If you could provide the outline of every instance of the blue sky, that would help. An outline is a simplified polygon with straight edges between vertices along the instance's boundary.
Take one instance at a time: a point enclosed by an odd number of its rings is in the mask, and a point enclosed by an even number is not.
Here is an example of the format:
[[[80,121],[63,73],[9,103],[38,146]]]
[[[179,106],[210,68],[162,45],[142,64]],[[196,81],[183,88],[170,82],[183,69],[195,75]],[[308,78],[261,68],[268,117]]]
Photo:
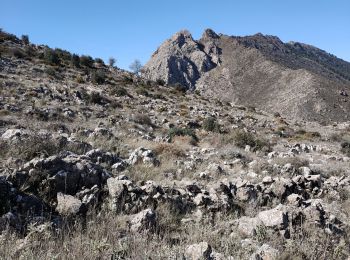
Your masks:
[[[136,58],[145,63],[160,44],[176,32],[182,29],[187,29],[192,33],[194,38],[199,38],[205,28],[211,28],[218,32],[229,35],[250,35],[258,32],[278,36],[284,41],[297,41],[312,44],[333,54],[345,60],[350,61],[350,0],[214,0],[179,0],[175,1],[165,0],[68,0],[0,0],[1,13],[0,18],[0,27],[9,32],[17,35],[28,34],[31,42],[61,48],[77,54],[86,54],[106,60],[111,56],[117,58],[117,66],[125,68]]]

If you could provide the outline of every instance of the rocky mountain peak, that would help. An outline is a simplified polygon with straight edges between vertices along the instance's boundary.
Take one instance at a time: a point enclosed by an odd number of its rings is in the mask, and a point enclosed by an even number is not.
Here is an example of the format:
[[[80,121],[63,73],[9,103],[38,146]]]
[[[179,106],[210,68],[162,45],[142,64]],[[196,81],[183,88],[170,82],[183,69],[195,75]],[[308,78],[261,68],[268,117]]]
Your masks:
[[[162,44],[152,56],[152,58],[144,67],[144,76],[152,80],[156,80],[160,79],[165,81],[168,84],[179,84],[190,89],[194,88],[195,83],[202,73],[210,70],[216,66],[217,62],[214,58],[212,61],[212,56],[206,52],[207,48],[197,41],[193,39],[191,34],[186,29],[175,34],[169,39]],[[212,31],[208,31],[206,35],[214,38],[216,34]]]
[[[202,35],[201,40],[214,39],[220,38],[218,37],[220,36],[213,31],[213,30],[208,28],[208,29],[205,30]]]
[[[350,103],[338,95],[344,91],[350,92],[350,64],[324,51],[309,45],[295,42],[285,43],[278,37],[260,33],[250,36],[241,37],[237,36],[224,36],[215,32],[211,29],[206,29],[199,40],[195,40],[189,32],[185,30],[177,33],[161,45],[146,65],[144,75],[151,80],[163,79],[168,85],[180,84],[190,89],[196,89],[206,96],[213,97],[240,105],[253,106],[268,112],[278,112],[290,119],[318,121],[329,120],[344,121],[348,120],[348,111],[350,111]]]
[[[183,45],[187,42],[192,42],[194,41],[191,34],[188,30],[182,30],[176,33],[171,37],[170,41],[174,43],[174,45],[179,45],[181,47]]]

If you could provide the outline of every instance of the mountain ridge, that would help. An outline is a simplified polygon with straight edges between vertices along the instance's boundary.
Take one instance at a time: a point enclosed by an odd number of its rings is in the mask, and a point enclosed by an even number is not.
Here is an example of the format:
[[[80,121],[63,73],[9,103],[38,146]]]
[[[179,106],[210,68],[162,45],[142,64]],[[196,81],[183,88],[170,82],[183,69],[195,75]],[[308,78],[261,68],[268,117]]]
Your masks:
[[[229,36],[215,33],[212,29],[206,29],[199,40],[194,40],[189,32],[185,32],[181,45],[177,44],[176,37],[182,37],[184,31],[179,32],[160,46],[144,67],[144,75],[148,78],[154,80],[161,79],[170,84],[180,84],[191,90],[196,89],[208,97],[213,97],[240,105],[250,105],[269,112],[278,112],[293,120],[321,121],[348,121],[347,113],[350,109],[346,98],[339,93],[347,93],[350,86],[350,64],[314,46],[300,43],[284,43],[276,36],[263,35],[259,33],[252,36]],[[292,101],[288,102],[289,97]],[[208,64],[212,66],[203,66]]]

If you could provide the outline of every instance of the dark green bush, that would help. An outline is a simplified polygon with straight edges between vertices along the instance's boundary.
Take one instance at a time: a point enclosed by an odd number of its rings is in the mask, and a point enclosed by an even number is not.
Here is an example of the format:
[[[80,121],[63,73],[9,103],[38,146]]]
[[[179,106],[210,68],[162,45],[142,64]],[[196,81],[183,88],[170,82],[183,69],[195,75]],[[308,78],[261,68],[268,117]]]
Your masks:
[[[177,84],[173,84],[175,85],[173,86],[176,91],[181,93],[185,93],[187,90],[187,88],[181,84],[179,83],[175,83]]]
[[[78,55],[74,54],[71,56],[71,63],[74,67],[79,68],[80,66],[80,57]]]
[[[92,67],[94,62],[93,58],[90,56],[82,55],[80,58],[80,65],[88,67]]]
[[[143,87],[139,88],[136,90],[136,92],[139,96],[140,95],[148,97],[149,95],[148,91]]]
[[[175,136],[187,136],[191,137],[194,142],[198,142],[199,141],[197,136],[196,135],[194,130],[193,129],[185,128],[178,128],[174,127],[174,128],[169,129],[168,134],[171,142]]]
[[[347,155],[348,156],[350,156],[350,143],[349,141],[345,141],[341,143],[341,152]]]
[[[95,58],[95,62],[99,64],[104,65],[104,61],[100,58]]]
[[[12,54],[13,52],[13,56],[15,56],[17,58],[21,59],[25,58],[26,55],[25,54],[21,49],[15,48],[14,50],[13,48]]]
[[[106,77],[105,73],[103,71],[99,70],[98,70],[92,73],[92,82],[96,84],[101,84],[105,83]]]
[[[61,61],[66,61],[68,64],[70,61],[72,56],[71,53],[65,50],[63,50],[61,49],[57,48],[54,50],[57,55]]]
[[[241,148],[245,148],[246,145],[248,145],[254,150],[252,151],[260,150],[265,147],[269,149],[268,150],[270,149],[270,145],[266,140],[260,139],[256,137],[251,133],[240,130],[234,133],[233,138],[235,145]]]
[[[152,126],[153,125],[151,119],[148,115],[139,113],[137,113],[132,116],[132,119],[134,122],[139,124]]]
[[[51,68],[53,67],[49,67],[45,69],[45,73],[53,77],[56,77],[57,76],[56,73],[55,69]]]
[[[106,99],[98,92],[93,92],[89,94],[90,93],[84,92],[81,94],[83,95],[83,99],[87,101],[87,103],[91,104],[95,104],[102,105],[106,103]]]
[[[21,38],[22,42],[26,45],[30,44],[29,43],[29,36],[27,35],[22,35]]]
[[[58,65],[60,64],[60,60],[58,55],[54,50],[50,49],[46,49],[44,53],[44,58],[47,63],[54,65]]]
[[[157,79],[156,83],[159,85],[163,86],[167,83],[162,79]]]
[[[214,117],[210,117],[206,118],[203,122],[203,129],[207,131],[214,132],[220,132],[220,127],[217,121]]]
[[[115,95],[119,97],[123,96],[127,96],[128,94],[127,90],[125,88],[121,87],[116,87],[118,88],[113,88],[111,92],[112,95]]]

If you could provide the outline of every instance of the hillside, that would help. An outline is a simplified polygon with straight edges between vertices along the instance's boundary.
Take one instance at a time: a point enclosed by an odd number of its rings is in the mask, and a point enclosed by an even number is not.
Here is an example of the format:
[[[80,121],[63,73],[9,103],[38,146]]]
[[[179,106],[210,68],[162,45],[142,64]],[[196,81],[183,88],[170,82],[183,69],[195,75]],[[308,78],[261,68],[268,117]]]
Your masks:
[[[178,85],[165,84],[157,78],[151,80],[103,63],[101,59],[75,55],[63,50],[35,44],[0,31],[0,259],[234,259],[347,259],[350,255],[349,241],[350,197],[350,123],[336,123],[321,125],[317,122],[294,122],[281,114],[271,113],[249,106],[240,106],[206,95],[205,85],[201,91],[186,91]],[[200,42],[192,41],[189,33],[176,34],[176,64],[182,65],[184,83],[210,81],[209,74],[223,72],[230,79],[230,70],[240,75],[237,68],[224,69],[229,61],[225,53],[239,50],[223,46],[226,40],[230,47],[233,40],[242,51],[246,48],[235,39],[207,31]],[[245,66],[243,57],[235,62],[241,66],[278,69],[282,66],[267,59],[254,48],[243,55],[260,59],[262,63],[250,61]],[[315,72],[287,67],[281,75],[298,85],[301,78],[294,79],[295,73],[312,82]],[[185,62],[179,58],[184,47],[191,54]],[[221,45],[207,45],[206,41],[218,41]],[[338,72],[324,72],[340,77],[341,65]],[[240,80],[249,80],[243,71]],[[343,76],[336,82],[346,82]]]
[[[312,46],[295,42],[283,43],[278,37],[259,34],[253,36],[239,37],[220,35],[208,29],[199,40],[194,40],[189,32],[183,31],[176,34],[170,39],[164,42],[152,56],[144,68],[144,76],[153,80],[161,79],[170,84],[178,83],[188,88],[197,90],[206,97],[214,97],[226,102],[231,102],[236,105],[252,106],[270,113],[278,113],[294,121],[315,121],[323,123],[348,121],[350,105],[347,94],[350,90],[350,64],[334,56]]]

